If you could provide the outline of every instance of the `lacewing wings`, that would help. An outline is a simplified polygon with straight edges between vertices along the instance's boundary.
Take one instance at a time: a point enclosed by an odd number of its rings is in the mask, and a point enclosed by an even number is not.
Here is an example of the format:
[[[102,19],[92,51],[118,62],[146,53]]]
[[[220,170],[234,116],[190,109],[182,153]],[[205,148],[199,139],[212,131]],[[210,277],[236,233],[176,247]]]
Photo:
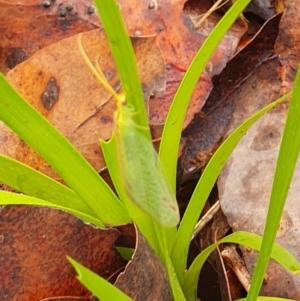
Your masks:
[[[136,124],[132,118],[134,109],[128,106],[125,101],[119,99],[117,105],[117,110],[115,114],[115,134],[118,151],[118,157],[122,179],[129,197],[145,212],[162,225],[168,227],[176,226],[179,222],[179,211],[177,201],[173,192],[171,186],[166,177],[162,166],[152,144],[147,140],[141,132],[141,127]]]
[[[117,143],[119,164],[121,171],[121,176],[127,192],[130,198],[145,212],[158,222],[164,226],[170,227],[178,225],[180,219],[178,205],[174,194],[155,151],[152,144],[147,140],[141,132],[141,127],[135,123],[132,117],[135,111],[127,105],[123,94],[117,94],[107,81],[98,63],[94,67],[87,56],[82,46],[81,39],[81,34],[78,37],[78,44],[79,50],[83,58],[93,73],[102,84],[110,91],[117,101],[117,110],[115,116],[115,135]]]

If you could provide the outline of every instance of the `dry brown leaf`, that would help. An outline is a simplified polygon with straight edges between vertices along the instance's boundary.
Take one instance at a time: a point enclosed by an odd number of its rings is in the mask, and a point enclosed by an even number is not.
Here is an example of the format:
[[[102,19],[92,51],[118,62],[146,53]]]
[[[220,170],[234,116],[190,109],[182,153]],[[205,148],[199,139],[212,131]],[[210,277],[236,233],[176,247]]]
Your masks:
[[[2,36],[0,43],[0,68],[1,72],[5,73],[32,55],[39,50],[53,43],[76,34],[82,32],[96,28],[100,26],[99,19],[95,13],[89,13],[89,8],[93,6],[93,0],[73,0],[70,2],[60,0],[54,1],[29,0],[15,1],[6,1],[0,0],[0,29]],[[50,3],[49,7],[44,5],[44,3]],[[67,13],[62,18],[62,12]]]
[[[0,264],[1,268],[0,279],[0,299],[14,301],[39,301],[44,298],[58,296],[87,296],[91,294],[77,281],[75,270],[67,260],[66,255],[70,256],[106,279],[126,265],[125,261],[115,252],[114,245],[119,235],[119,231],[115,229],[97,229],[92,226],[84,224],[81,220],[65,212],[48,208],[28,206],[7,206],[0,211],[0,245],[1,249]]]
[[[183,136],[187,138],[187,143],[181,161],[182,168],[185,176],[192,171],[205,165],[219,145],[220,142],[224,135],[227,126],[235,109],[235,99],[241,99],[236,94],[239,90],[241,84],[248,79],[252,72],[273,54],[273,50],[278,31],[278,26],[281,16],[277,16],[267,22],[254,39],[230,61],[220,75],[214,76],[212,80],[214,87],[200,114],[197,115],[190,126],[186,130]],[[246,96],[252,98],[252,93]],[[267,91],[267,86],[264,87]]]
[[[170,288],[167,274],[165,268],[158,257],[143,236],[139,232],[136,227],[136,238],[137,236],[135,251],[130,262],[127,265],[124,272],[119,275],[115,283],[115,285],[134,300],[137,301],[169,301],[173,300]]]
[[[105,165],[101,154],[99,144],[99,138],[106,140],[110,138],[113,128],[113,115],[115,108],[115,103],[108,91],[98,82],[84,61],[78,49],[77,37],[73,36],[51,45],[38,52],[29,59],[12,70],[7,74],[7,78],[22,96],[26,99],[71,141],[92,165],[96,170],[100,170]],[[160,51],[154,42],[154,38],[133,39],[137,62],[146,100],[151,93],[159,93],[165,89],[165,75],[164,62],[160,55]],[[116,88],[120,86],[118,78],[103,30],[98,29],[82,34],[82,46],[92,62],[98,61],[104,74],[112,86]],[[5,126],[1,123],[0,132],[1,141],[7,141],[0,144],[0,152],[21,161],[54,178],[58,179],[57,175],[51,169],[36,153],[19,139]],[[98,108],[105,103],[104,108]]]
[[[222,209],[234,231],[241,230],[262,234],[272,185],[281,137],[286,118],[288,103],[287,101],[264,116],[250,129],[234,151],[219,179],[218,184]],[[244,120],[260,108],[291,90],[299,61],[299,35],[295,27],[291,25],[291,20],[298,22],[298,16],[300,12],[299,3],[293,0],[285,1],[287,6],[280,23],[278,37],[275,46],[275,52],[278,56],[260,66],[241,88],[236,99],[241,99],[236,104],[235,112],[229,126],[229,132]],[[288,249],[296,258],[300,261],[299,244],[299,202],[300,160],[297,165],[277,235],[277,242]],[[261,294],[268,296],[284,297],[299,300],[300,296],[300,276],[291,274],[272,260],[267,271],[267,282],[262,286]],[[258,253],[243,247],[243,253],[249,272],[253,272]]]
[[[122,12],[130,35],[135,36],[147,36],[148,40],[157,43],[167,64],[167,88],[165,92],[165,76],[161,59],[155,60],[155,57],[161,58],[154,46],[138,58],[138,63],[143,71],[147,71],[150,76],[153,72],[152,65],[149,69],[148,63],[159,65],[159,77],[156,90],[149,87],[142,77],[143,85],[149,88],[145,95],[147,101],[150,93],[152,97],[149,106],[149,119],[152,129],[154,139],[160,138],[163,125],[171,102],[187,67],[201,45],[220,17],[214,14],[209,17],[204,25],[196,32],[195,25],[200,16],[208,7],[201,3],[178,0],[174,2],[156,2],[120,1],[119,5]],[[6,4],[0,9],[2,13],[5,26],[5,37],[14,37],[3,39],[2,52],[3,56],[0,60],[7,63],[2,69],[7,70],[9,64],[10,68],[28,58],[39,49],[65,37],[100,25],[95,20],[95,14],[89,15],[86,10],[90,7],[91,1],[78,1],[72,2],[73,6],[71,10],[67,9],[67,3],[60,1],[51,2],[50,7],[38,6],[36,0],[25,5],[22,1],[18,7],[15,3]],[[192,97],[185,121],[184,128],[190,123],[194,116],[202,107],[211,89],[211,76],[220,72],[224,67],[227,61],[233,54],[241,37],[247,28],[243,22],[238,21],[227,34],[213,56],[198,84]],[[70,70],[75,78],[81,70],[81,65],[77,71],[74,62],[74,54],[68,43],[66,45],[67,51],[56,49],[61,70],[52,76],[48,71],[36,77],[37,85],[41,80],[43,88],[37,86],[37,93],[43,93],[47,96],[50,91],[54,91],[53,102],[58,92],[65,97],[75,95],[74,99],[83,95],[85,90],[82,84],[80,93],[65,90],[58,73],[65,73],[64,78]],[[88,128],[89,136],[84,131],[87,127],[82,127],[78,134],[83,154],[87,156],[89,162],[93,161],[94,156],[93,152],[99,155],[99,150],[92,147],[89,142],[93,140],[94,146],[99,137],[107,139],[110,135],[112,125],[111,112],[113,108],[109,106],[105,109],[111,111],[98,117],[104,132],[96,138],[94,132],[98,132],[99,122]],[[81,82],[90,88],[95,85],[94,81],[84,80],[78,75],[77,83],[75,79],[70,84],[69,88],[74,90],[74,85]],[[77,104],[72,107],[77,106],[75,117],[78,121],[82,120],[80,114],[87,116],[91,109],[82,110],[82,105]],[[108,48],[104,46],[101,52],[101,58],[104,62],[110,56]],[[58,109],[64,114],[64,118],[70,118],[74,113],[69,105],[67,114],[65,109]],[[33,161],[32,166],[40,166],[41,162],[38,158],[30,159],[32,151],[28,151],[29,161]],[[42,18],[48,18],[52,22],[41,22],[35,25],[36,15]],[[100,158],[96,167],[98,170],[104,165]],[[14,15],[15,22],[10,26],[10,13]],[[51,101],[45,97],[46,106],[52,107]],[[67,10],[67,16],[61,17],[61,10]],[[17,79],[11,81],[16,85],[20,85]],[[23,95],[31,100],[32,96],[26,93]],[[37,54],[37,59],[46,54],[47,49],[44,54]],[[75,130],[71,123],[68,131]],[[100,104],[91,101],[95,108]],[[42,111],[46,117],[58,114],[46,114]],[[54,51],[53,45],[48,50],[49,56],[49,50]],[[52,62],[54,69],[54,58],[52,54]],[[85,99],[90,92],[90,91],[86,91]],[[28,81],[27,85],[31,85],[33,81]],[[55,124],[52,116],[49,120]],[[62,49],[65,42],[60,43]],[[23,153],[27,153],[26,146]],[[67,52],[72,55],[67,57]],[[43,71],[43,66],[38,64]],[[105,97],[100,102],[105,102]],[[16,138],[13,143],[18,143]],[[142,65],[147,63],[146,68]],[[50,65],[46,68],[52,69]],[[92,92],[91,97],[95,98]],[[73,137],[68,137],[73,141]],[[95,167],[96,162],[92,162]],[[11,153],[15,152],[14,148]]]
[[[161,10],[165,27],[157,36],[157,42],[165,59],[167,72],[166,83],[166,92],[162,95],[154,95],[149,102],[150,109],[149,114],[150,123],[153,130],[153,135],[155,139],[160,138],[165,119],[176,91],[183,77],[185,72],[199,49],[209,34],[220,19],[220,16],[212,14],[200,28],[196,29],[195,27],[202,14],[208,9],[206,3],[189,1],[183,7],[184,1],[179,0],[174,3],[163,2]],[[187,127],[193,119],[195,114],[199,112],[203,106],[212,88],[211,78],[222,71],[228,61],[234,54],[241,38],[247,29],[246,24],[238,20],[226,34],[216,49],[199,80],[193,93],[186,116],[183,129]]]

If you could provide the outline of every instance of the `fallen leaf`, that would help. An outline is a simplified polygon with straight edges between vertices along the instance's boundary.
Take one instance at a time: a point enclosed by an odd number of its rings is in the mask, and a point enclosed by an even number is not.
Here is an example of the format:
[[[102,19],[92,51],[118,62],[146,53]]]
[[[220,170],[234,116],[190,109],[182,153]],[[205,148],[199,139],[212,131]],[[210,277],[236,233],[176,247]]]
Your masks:
[[[71,141],[97,170],[101,170],[105,165],[98,144],[98,138],[109,139],[113,128],[113,119],[114,103],[110,100],[110,95],[96,81],[79,54],[75,36],[61,40],[61,38],[87,29],[90,25],[99,26],[86,16],[90,2],[78,2],[74,2],[71,10],[66,9],[68,4],[57,1],[48,7],[40,6],[41,16],[51,18],[59,31],[67,22],[75,26],[72,31],[69,25],[70,31],[51,32],[51,38],[44,38],[48,28],[32,25],[37,9],[36,5],[7,5],[3,7],[3,15],[9,9],[16,13],[16,18],[22,20],[11,27],[7,26],[7,35],[15,38],[5,40],[3,46],[4,60],[9,61],[11,67],[25,59],[28,59],[7,74],[8,78],[18,91]],[[194,6],[184,5],[184,1],[180,0],[175,3],[164,2],[161,6],[155,2],[146,4],[131,2],[119,4],[127,23],[129,34],[143,36],[134,34],[136,30],[144,32],[147,27],[147,37],[133,39],[146,102],[151,98],[149,102],[149,118],[154,139],[160,138],[162,128],[174,94],[184,74],[186,68],[205,39],[220,17],[212,15],[205,27],[195,31],[195,25],[201,12],[206,8],[200,5]],[[211,89],[211,76],[220,72],[234,52],[240,38],[246,30],[245,24],[237,22],[228,33],[214,54],[194,92],[185,121],[184,128],[188,125],[195,115],[202,107]],[[7,139],[7,143],[0,146],[0,152],[17,159],[41,171],[54,178],[59,179],[46,163],[2,125],[1,135]],[[100,29],[100,37],[93,31],[82,36],[85,49],[93,60],[98,56],[102,68],[114,87],[118,88],[118,79],[104,35]],[[37,28],[32,34],[19,39],[18,32],[29,27]],[[138,9],[134,18],[129,14],[133,7]],[[64,18],[59,14],[62,9],[67,10],[67,14]],[[30,46],[34,44],[36,48],[27,48],[26,40]],[[76,27],[78,22],[88,27]],[[8,53],[9,49],[13,49],[10,57]],[[151,27],[145,20],[149,18]],[[168,66],[165,72],[165,60]],[[35,53],[39,47],[43,49]],[[160,46],[160,52],[156,45]]]
[[[150,109],[149,114],[149,121],[151,126],[154,140],[160,138],[163,126],[172,101],[178,87],[189,65],[192,61],[197,52],[209,34],[220,19],[220,16],[212,14],[200,28],[196,28],[197,23],[203,13],[207,11],[208,7],[202,2],[186,2],[179,0],[175,3],[163,2],[161,12],[165,26],[157,36],[157,42],[160,48],[166,63],[167,74],[166,79],[166,92],[162,95],[154,95],[150,100],[149,105]],[[241,38],[246,31],[248,27],[238,19],[224,37],[214,52],[198,82],[193,93],[186,116],[183,129],[187,127],[193,119],[195,114],[199,112],[203,106],[212,88],[211,78],[222,71],[228,61],[234,54]]]
[[[105,166],[98,142],[99,138],[106,140],[110,138],[114,127],[113,118],[115,103],[110,94],[96,79],[84,61],[78,49],[77,36],[73,36],[51,45],[38,52],[29,59],[16,67],[7,74],[7,78],[18,91],[22,95],[74,144],[97,171]],[[154,38],[133,39],[137,62],[146,100],[153,93],[158,93],[164,90],[165,84],[165,74],[164,63],[159,50],[154,42]],[[116,89],[120,86],[113,60],[111,56],[104,32],[99,29],[82,34],[82,45],[89,58],[94,62],[98,60],[100,66],[105,76]],[[0,136],[5,138],[5,143],[0,144],[0,152],[16,159],[56,179],[60,179],[46,162],[33,151],[30,147],[25,144],[2,123],[0,123]]]
[[[247,80],[254,70],[272,55],[275,41],[277,36],[280,16],[276,16],[265,25],[253,40],[230,61],[220,75],[214,76],[212,80],[214,87],[201,112],[195,118],[192,123],[183,134],[187,141],[181,160],[181,166],[184,172],[184,176],[196,169],[203,167],[208,161],[221,142],[235,108],[234,100],[239,97],[235,94],[239,92],[241,84]],[[246,96],[252,99],[253,95],[250,94]]]
[[[125,262],[117,253],[114,248],[114,244],[120,234],[117,229],[99,229],[85,224],[79,219],[65,212],[48,208],[28,206],[6,206],[0,212],[0,248],[1,252],[0,261],[1,268],[0,279],[0,295],[3,300],[20,301],[39,301],[44,298],[59,296],[89,296],[90,294],[76,279],[76,272],[66,259],[66,255],[68,255],[106,279],[125,266]]]
[[[115,283],[115,285],[134,300],[137,301],[150,301],[155,300],[160,301],[169,301],[173,300],[169,285],[168,277],[165,268],[157,256],[143,236],[139,232],[136,227],[136,237],[137,237],[135,250],[131,260],[127,265],[123,273],[119,275]]]
[[[0,15],[1,23],[0,27],[2,35],[0,42],[1,51],[0,54],[0,71],[6,73],[20,63],[31,56],[39,50],[51,44],[60,40],[88,30],[94,29],[100,26],[99,19],[95,13],[89,13],[89,8],[93,6],[93,0],[72,0],[72,2],[68,2],[60,0],[55,1],[47,0],[42,1],[38,0],[6,1],[0,0]],[[65,14],[64,18],[61,13]]]
[[[285,102],[258,120],[241,141],[234,151],[219,178],[218,185],[222,209],[234,231],[244,230],[259,234],[263,233],[264,226],[282,133],[287,114],[288,102]],[[235,110],[227,133],[260,108],[291,90],[299,61],[299,36],[296,29],[291,26],[291,20],[298,22],[298,16],[300,12],[298,1],[286,1],[286,9],[282,17],[279,27],[279,33],[275,45],[275,53],[278,57],[269,60],[259,67],[245,82],[238,93]],[[299,249],[299,215],[298,202],[299,196],[298,189],[300,177],[300,162],[298,161],[277,235],[277,243],[285,247],[299,260],[300,256]],[[261,290],[261,295],[290,298],[298,300],[300,296],[300,276],[289,273],[277,263],[271,261],[267,271],[267,280]],[[246,248],[242,248],[245,261],[248,269],[252,274],[257,258],[257,252]]]

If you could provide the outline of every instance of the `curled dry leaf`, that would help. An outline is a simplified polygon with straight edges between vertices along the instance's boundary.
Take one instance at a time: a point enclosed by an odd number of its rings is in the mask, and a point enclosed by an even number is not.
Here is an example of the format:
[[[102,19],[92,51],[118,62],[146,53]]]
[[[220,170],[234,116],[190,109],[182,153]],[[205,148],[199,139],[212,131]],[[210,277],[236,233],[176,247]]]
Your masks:
[[[115,285],[134,300],[139,301],[151,300],[164,301],[169,301],[173,300],[169,284],[167,273],[162,263],[143,236],[139,232],[136,227],[136,244],[134,253],[131,260],[127,265],[123,273],[119,275],[115,283]]]

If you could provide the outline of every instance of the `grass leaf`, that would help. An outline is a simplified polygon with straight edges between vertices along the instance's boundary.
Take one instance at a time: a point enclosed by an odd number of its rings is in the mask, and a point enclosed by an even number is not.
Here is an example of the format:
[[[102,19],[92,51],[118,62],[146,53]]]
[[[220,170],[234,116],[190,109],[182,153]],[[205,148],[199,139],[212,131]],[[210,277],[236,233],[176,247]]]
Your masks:
[[[74,191],[64,185],[61,184],[49,177],[18,161],[12,159],[3,155],[0,155],[0,182],[5,184],[10,187],[29,196],[31,196],[62,206],[72,208],[80,212],[96,217],[95,213],[80,199]]]
[[[201,252],[196,258],[186,273],[184,281],[183,288],[187,301],[194,301],[197,288],[198,280],[200,272],[204,263],[213,250],[221,243],[234,243],[249,247],[254,249],[259,250],[261,246],[262,238],[261,236],[251,233],[242,231],[238,231],[225,237],[216,243],[211,245]],[[275,243],[271,256],[274,259],[287,269],[294,273],[299,272],[300,270],[300,264],[293,255],[284,248]]]
[[[148,127],[148,118],[146,112],[143,93],[140,82],[134,53],[131,41],[129,37],[118,5],[115,0],[94,0],[97,8],[110,45],[110,48],[114,58],[121,81],[123,90],[125,93],[126,101],[133,106],[138,113],[133,116],[136,123],[146,128]],[[151,141],[150,131],[142,131],[147,140]]]
[[[67,139],[57,130],[13,89],[2,74],[0,74],[0,119],[18,135],[23,140],[29,145],[53,167],[63,179],[78,195],[103,223],[108,223],[112,225],[117,225],[126,223],[130,220],[118,199],[106,183]]]
[[[71,207],[68,207],[49,202],[44,200],[29,196],[11,192],[3,191],[0,190],[0,205],[29,205],[47,207],[58,209],[65,211],[74,215],[82,219],[84,222],[94,224],[94,225],[99,227],[99,228],[103,227],[103,223],[98,219],[94,217],[79,211]]]
[[[102,301],[109,301],[113,300],[124,301],[134,301],[132,299],[116,287],[103,278],[86,268],[73,259],[67,256],[68,261],[72,264],[78,274],[77,279],[91,292],[98,298]]]

